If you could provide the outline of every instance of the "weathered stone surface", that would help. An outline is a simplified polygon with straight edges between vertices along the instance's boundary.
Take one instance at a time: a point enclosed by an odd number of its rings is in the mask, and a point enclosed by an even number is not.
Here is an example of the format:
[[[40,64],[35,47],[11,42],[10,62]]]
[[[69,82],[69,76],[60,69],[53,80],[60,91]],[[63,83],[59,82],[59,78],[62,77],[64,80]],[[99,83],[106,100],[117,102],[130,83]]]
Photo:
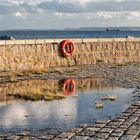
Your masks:
[[[114,132],[109,136],[112,137],[118,137],[122,136],[123,132],[124,131],[120,132]]]
[[[77,134],[77,135],[86,136],[93,136],[98,129],[99,131],[99,128],[89,127],[85,128],[84,130]]]
[[[57,136],[57,138],[68,138],[68,139],[75,135],[75,133],[67,132],[65,132]]]
[[[139,133],[139,129],[132,129],[132,127],[130,127],[126,132],[127,135],[137,135]]]
[[[122,140],[133,140],[137,137],[134,135],[124,135],[119,139]]]
[[[55,138],[52,140],[69,140],[66,138]],[[50,140],[51,140],[51,139],[50,138]]]
[[[105,140],[101,138],[91,137],[93,138],[89,138],[88,140]]]
[[[104,127],[106,128],[102,128],[99,132],[110,133],[115,129]]]
[[[74,136],[74,137],[70,139],[72,140],[88,140],[90,138],[87,136]]]
[[[119,137],[110,136],[107,140],[119,140]]]
[[[74,128],[72,129],[68,132],[74,133],[78,133],[84,129],[82,128]]]
[[[123,123],[119,121],[111,121],[108,125],[107,127],[112,128],[116,128],[121,124]]]
[[[109,134],[110,133],[101,132],[97,132],[94,137],[104,139],[108,138]]]
[[[106,64],[110,63],[111,64],[117,64],[121,65],[128,62],[140,62],[140,42],[139,40],[135,40],[117,39],[114,41],[114,39],[102,39],[104,38],[96,40],[98,39],[83,39],[87,42],[84,42],[80,40],[75,40],[75,51],[73,56],[69,58],[63,58],[60,52],[60,48],[59,44],[61,40],[29,40],[21,41],[23,40],[8,41],[4,42],[0,42],[0,71],[16,70],[35,69],[42,69],[50,67],[67,66],[77,65],[90,64],[106,63]]]

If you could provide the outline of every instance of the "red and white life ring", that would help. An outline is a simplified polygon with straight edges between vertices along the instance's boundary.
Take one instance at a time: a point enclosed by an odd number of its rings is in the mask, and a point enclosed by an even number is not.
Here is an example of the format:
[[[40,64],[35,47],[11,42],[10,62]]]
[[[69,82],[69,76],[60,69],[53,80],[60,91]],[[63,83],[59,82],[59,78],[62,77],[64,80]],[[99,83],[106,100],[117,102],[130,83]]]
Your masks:
[[[68,40],[64,40],[63,42],[62,40],[61,47],[61,52],[64,57],[68,57],[73,55],[75,47],[75,46],[73,42],[74,41]]]
[[[63,91],[67,97],[68,96],[70,95],[71,97],[75,92],[75,84],[74,80],[70,79],[71,80],[65,80],[63,87]]]

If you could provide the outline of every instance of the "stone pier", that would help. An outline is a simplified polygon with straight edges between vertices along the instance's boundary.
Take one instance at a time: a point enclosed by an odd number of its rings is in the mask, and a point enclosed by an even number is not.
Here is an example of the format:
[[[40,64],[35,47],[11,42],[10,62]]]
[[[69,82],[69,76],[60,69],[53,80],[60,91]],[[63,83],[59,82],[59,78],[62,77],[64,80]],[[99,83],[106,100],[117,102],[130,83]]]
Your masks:
[[[98,63],[107,64],[122,64],[130,62],[140,62],[140,39],[138,38],[102,38],[98,39],[92,38],[94,39],[72,39],[75,45],[75,48],[74,53],[72,57],[64,58],[60,52],[60,44],[62,40],[61,39],[41,40],[20,40],[4,41],[0,41],[0,71],[26,70],[35,69],[46,69],[52,67],[56,67],[73,66],[89,64],[100,64]]]

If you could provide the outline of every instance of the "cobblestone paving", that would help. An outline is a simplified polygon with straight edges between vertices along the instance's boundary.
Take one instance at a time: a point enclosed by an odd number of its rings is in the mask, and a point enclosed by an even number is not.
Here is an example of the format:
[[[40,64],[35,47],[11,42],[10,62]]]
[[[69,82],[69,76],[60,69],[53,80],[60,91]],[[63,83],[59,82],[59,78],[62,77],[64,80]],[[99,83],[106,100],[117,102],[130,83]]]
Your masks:
[[[80,128],[75,128],[66,132],[57,132],[45,130],[41,130],[37,132],[33,131],[27,131],[22,133],[16,134],[10,133],[6,135],[0,135],[0,139],[3,140],[18,140],[22,139],[27,140],[68,140],[117,140],[140,140],[140,64],[128,64],[130,65],[122,66],[108,66],[104,65],[98,66],[88,66],[84,68],[82,66],[78,68],[76,72],[71,75],[71,77],[84,77],[101,76],[105,77],[105,82],[109,83],[110,84],[128,88],[134,88],[135,92],[131,93],[136,97],[136,100],[125,110],[119,115],[115,118],[110,120],[104,121],[97,121],[95,124],[91,125],[85,125],[78,127]],[[55,76],[55,74],[50,75],[52,74],[46,76],[49,78],[56,78],[60,75]],[[60,77],[70,77],[67,73]],[[81,70],[82,67],[82,72]]]

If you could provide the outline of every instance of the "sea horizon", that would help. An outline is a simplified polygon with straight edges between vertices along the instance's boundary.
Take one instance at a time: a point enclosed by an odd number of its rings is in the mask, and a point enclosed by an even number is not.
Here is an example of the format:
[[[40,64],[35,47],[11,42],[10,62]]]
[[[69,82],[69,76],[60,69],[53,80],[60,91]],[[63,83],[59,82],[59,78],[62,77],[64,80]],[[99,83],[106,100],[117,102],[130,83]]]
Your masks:
[[[57,29],[53,28],[49,28],[51,29],[47,28],[42,29],[40,28],[31,28],[19,29],[21,28],[13,29],[12,28],[6,29],[0,29],[0,32],[5,31],[104,31],[109,28],[109,29],[113,30],[112,29],[114,30],[119,29],[121,31],[140,31],[140,27],[127,27],[127,26],[125,27],[121,26],[123,27],[119,26],[118,27],[116,26],[117,27],[109,26],[111,27],[107,26],[105,27],[86,27],[72,28],[67,28],[59,29],[55,28]]]
[[[32,30],[12,30],[0,31],[0,36],[4,36],[13,37],[15,39],[54,39],[61,38],[59,39],[70,38],[126,38],[130,36],[133,37],[140,37],[140,30],[123,30],[116,28],[109,28],[109,30],[104,29],[104,31],[102,27],[102,30],[81,30],[83,29],[77,30]]]

